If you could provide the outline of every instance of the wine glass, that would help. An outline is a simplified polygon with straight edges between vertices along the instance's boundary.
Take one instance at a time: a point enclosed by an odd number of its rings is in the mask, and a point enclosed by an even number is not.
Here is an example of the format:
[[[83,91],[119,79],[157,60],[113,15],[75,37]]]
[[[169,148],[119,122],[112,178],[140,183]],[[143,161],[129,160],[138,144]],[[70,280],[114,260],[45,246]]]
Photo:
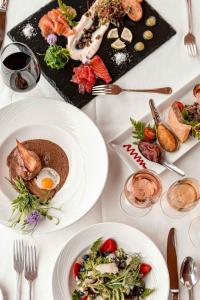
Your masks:
[[[150,170],[144,169],[146,170],[141,170],[136,172],[129,176],[125,183],[120,199],[120,206],[123,211],[128,215],[134,217],[142,217],[148,214],[151,210],[153,205],[159,198],[162,192],[162,184],[157,174]]]
[[[198,200],[200,199],[200,186],[198,180],[197,180],[193,178],[185,178],[177,181],[170,186],[167,192],[164,193],[161,198],[160,205],[161,203],[161,208],[164,214],[171,218],[178,219],[176,218],[181,218],[183,217],[198,204]]]
[[[1,51],[1,72],[3,79],[4,83],[15,92],[24,92],[29,91],[35,87],[39,81],[41,73],[40,66],[36,57],[30,48],[24,44],[16,42],[9,44]]]

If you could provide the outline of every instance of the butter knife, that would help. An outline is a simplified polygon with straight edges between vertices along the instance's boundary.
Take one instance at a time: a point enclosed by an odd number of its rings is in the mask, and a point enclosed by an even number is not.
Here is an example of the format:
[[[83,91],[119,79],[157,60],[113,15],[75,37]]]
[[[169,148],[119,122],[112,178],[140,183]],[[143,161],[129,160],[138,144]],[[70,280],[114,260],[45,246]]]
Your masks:
[[[171,295],[172,300],[179,300],[179,279],[177,262],[176,245],[175,229],[173,228],[171,228],[169,232],[167,244],[167,264],[169,273],[170,281],[170,289]]]
[[[6,13],[8,4],[8,0],[0,0],[0,51],[3,43],[3,42],[5,34],[6,20]]]

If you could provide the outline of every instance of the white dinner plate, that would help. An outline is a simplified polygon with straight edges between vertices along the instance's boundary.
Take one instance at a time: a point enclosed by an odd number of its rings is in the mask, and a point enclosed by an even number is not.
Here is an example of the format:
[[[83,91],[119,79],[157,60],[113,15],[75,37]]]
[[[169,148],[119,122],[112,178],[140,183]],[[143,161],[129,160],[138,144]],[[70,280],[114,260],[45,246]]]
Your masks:
[[[15,198],[17,194],[5,178],[9,176],[8,168],[6,164],[6,160],[9,153],[16,145],[16,139],[23,141],[31,139],[46,139],[56,143],[64,150],[68,157],[69,161],[69,174],[64,185],[51,201],[53,207],[60,207],[62,211],[51,211],[51,214],[60,218],[60,223],[56,226],[54,221],[45,220],[40,223],[36,230],[37,233],[44,233],[54,231],[70,225],[79,219],[91,209],[98,199],[104,187],[108,171],[108,158],[106,146],[101,134],[94,124],[82,111],[67,103],[52,99],[39,98],[35,99],[23,100],[7,106],[0,110],[0,128],[1,128],[0,141],[0,222],[6,225],[11,214],[11,206],[9,200]]]
[[[167,267],[164,259],[158,248],[156,246],[148,237],[138,230],[128,225],[117,223],[99,223],[91,226],[81,231],[72,238],[66,245],[61,252],[56,262],[54,269],[52,280],[53,295],[55,300],[62,300],[71,299],[71,295],[74,287],[74,280],[72,274],[72,267],[77,258],[87,252],[88,249],[94,241],[100,237],[105,238],[112,238],[117,241],[118,245],[130,253],[140,253],[145,261],[152,266],[152,270],[147,277],[146,282],[147,287],[156,289],[152,295],[148,297],[148,300],[159,300],[157,299],[167,300],[169,295],[169,277]]]

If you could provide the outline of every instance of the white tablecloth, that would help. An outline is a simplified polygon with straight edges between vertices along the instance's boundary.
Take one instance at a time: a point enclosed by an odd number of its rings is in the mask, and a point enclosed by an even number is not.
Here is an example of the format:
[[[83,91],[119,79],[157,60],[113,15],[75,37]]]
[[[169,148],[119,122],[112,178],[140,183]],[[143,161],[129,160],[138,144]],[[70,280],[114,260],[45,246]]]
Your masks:
[[[175,220],[165,217],[162,213],[158,202],[154,207],[150,214],[143,218],[139,219],[130,218],[123,214],[119,207],[119,197],[125,180],[129,174],[128,170],[120,159],[115,154],[110,152],[110,166],[108,180],[101,198],[96,206],[83,218],[75,224],[59,232],[35,237],[40,253],[39,276],[35,284],[35,299],[52,300],[51,279],[54,263],[61,249],[69,238],[76,232],[88,225],[103,221],[115,221],[127,223],[138,228],[148,235],[158,246],[165,256],[166,242],[169,227],[176,226],[178,234],[178,251],[179,263],[187,254],[192,256],[199,262],[199,250],[193,247],[188,236],[188,227],[192,218],[200,213],[199,207],[188,214],[186,218]],[[156,51],[119,80],[123,86],[130,86],[141,87],[172,86],[175,92],[200,72],[200,64],[199,57],[191,58],[187,56],[183,44],[183,36],[187,29],[187,22],[185,0],[148,0],[177,31],[176,35]],[[95,121],[102,132],[106,141],[109,141],[129,126],[129,115],[139,118],[143,116],[148,108],[148,95],[140,94],[125,94],[115,97],[99,97],[82,109]],[[17,234],[9,229],[0,226],[0,283],[5,293],[6,299],[15,299],[15,274],[12,268],[12,240],[17,238]],[[9,7],[7,29],[8,30],[49,1],[46,0],[10,0]],[[188,176],[199,177],[199,145],[178,161],[177,165],[186,171]],[[54,97],[63,100],[43,77],[36,88],[24,96],[35,96]],[[20,99],[21,95],[15,94],[4,85],[1,78],[0,83],[0,107]],[[197,38],[197,42],[200,50],[200,25],[199,21],[200,9],[200,0],[193,0],[194,31]],[[165,189],[174,181],[179,178],[166,170],[162,177]],[[158,104],[166,98],[161,95],[153,95]],[[195,289],[195,299],[199,300],[200,283]],[[27,299],[27,286],[25,282],[24,299]],[[187,299],[186,292],[182,289],[182,299]],[[9,42],[9,38],[5,38],[5,44]]]

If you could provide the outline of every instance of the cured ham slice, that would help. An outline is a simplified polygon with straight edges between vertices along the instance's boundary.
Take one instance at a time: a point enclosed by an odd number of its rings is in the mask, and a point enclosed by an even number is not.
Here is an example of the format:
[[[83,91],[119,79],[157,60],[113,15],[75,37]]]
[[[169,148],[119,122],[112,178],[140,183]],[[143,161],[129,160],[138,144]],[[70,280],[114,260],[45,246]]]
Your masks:
[[[183,143],[188,139],[192,127],[183,123],[183,117],[175,101],[170,108],[168,116],[168,123],[171,128],[174,132],[182,144]]]

